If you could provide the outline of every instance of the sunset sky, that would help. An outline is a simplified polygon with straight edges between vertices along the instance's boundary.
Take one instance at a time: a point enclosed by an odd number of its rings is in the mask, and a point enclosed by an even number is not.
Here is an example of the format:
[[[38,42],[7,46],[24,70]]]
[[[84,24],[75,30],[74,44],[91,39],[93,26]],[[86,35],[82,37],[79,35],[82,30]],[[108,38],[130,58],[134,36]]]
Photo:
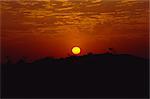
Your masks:
[[[5,60],[6,56],[9,56],[11,60],[16,61],[24,56],[30,61],[41,58],[46,56],[59,58],[62,57],[67,57],[68,55],[72,55],[71,50],[73,46],[79,46],[81,49],[81,56],[90,52],[95,53],[105,53],[110,47],[115,49],[117,53],[122,54],[128,54],[135,55],[141,57],[148,57],[149,25],[149,9],[148,0],[0,0],[1,10],[1,47],[1,51],[2,61]]]

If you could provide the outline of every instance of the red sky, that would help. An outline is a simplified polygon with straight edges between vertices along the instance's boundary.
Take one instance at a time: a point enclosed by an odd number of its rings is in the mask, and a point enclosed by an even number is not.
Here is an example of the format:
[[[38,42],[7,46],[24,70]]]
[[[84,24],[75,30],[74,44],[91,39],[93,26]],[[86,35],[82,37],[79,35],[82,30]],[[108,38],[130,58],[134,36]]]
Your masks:
[[[1,10],[1,51],[2,61],[5,60],[6,56],[9,56],[11,60],[16,61],[24,56],[27,57],[28,61],[34,60],[43,57],[47,56],[54,57],[67,57],[69,53],[71,56],[71,48],[74,46],[79,46],[81,49],[81,55],[91,52],[94,53],[102,53],[106,52],[106,49],[111,47],[115,49],[117,53],[124,53],[134,55],[141,57],[148,57],[149,27],[149,11],[148,0],[3,0],[1,2],[0,0]]]

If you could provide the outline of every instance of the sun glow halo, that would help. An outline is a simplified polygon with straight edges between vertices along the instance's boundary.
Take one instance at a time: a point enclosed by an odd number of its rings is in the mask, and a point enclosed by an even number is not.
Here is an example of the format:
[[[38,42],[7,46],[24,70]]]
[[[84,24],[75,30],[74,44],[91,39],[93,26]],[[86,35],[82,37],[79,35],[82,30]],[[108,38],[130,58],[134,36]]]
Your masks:
[[[79,47],[73,47],[72,49],[72,53],[76,55],[80,53],[81,51]]]

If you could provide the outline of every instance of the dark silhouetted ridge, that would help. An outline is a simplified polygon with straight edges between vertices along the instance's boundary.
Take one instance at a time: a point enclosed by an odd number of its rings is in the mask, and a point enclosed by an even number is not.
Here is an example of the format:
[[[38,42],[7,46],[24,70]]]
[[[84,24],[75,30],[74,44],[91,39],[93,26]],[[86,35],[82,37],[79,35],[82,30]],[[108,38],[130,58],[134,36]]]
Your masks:
[[[66,58],[56,59],[45,57],[47,58],[40,59],[32,63],[28,63],[8,64],[2,65],[2,97],[13,98],[55,98],[111,98],[148,98],[149,90],[148,91],[149,85],[149,60],[125,54],[116,55],[107,53],[108,54],[91,54],[80,56],[71,56]]]

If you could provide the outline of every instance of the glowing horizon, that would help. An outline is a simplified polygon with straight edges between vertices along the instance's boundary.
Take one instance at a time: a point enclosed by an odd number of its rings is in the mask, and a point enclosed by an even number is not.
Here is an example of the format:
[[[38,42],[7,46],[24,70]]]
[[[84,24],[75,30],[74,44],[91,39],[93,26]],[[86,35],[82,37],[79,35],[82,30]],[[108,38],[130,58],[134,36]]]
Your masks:
[[[2,61],[8,56],[13,60],[17,60],[25,56],[30,60],[34,60],[44,56],[61,57],[65,57],[72,53],[70,49],[74,46],[81,46],[82,50],[81,56],[90,52],[95,53],[102,53],[106,52],[108,48],[112,47],[119,53],[126,53],[142,57],[148,58],[149,44],[149,0],[30,0],[32,1],[20,0],[13,1],[9,0],[4,1],[0,1],[1,5],[1,35],[2,47],[1,45],[2,53]]]

